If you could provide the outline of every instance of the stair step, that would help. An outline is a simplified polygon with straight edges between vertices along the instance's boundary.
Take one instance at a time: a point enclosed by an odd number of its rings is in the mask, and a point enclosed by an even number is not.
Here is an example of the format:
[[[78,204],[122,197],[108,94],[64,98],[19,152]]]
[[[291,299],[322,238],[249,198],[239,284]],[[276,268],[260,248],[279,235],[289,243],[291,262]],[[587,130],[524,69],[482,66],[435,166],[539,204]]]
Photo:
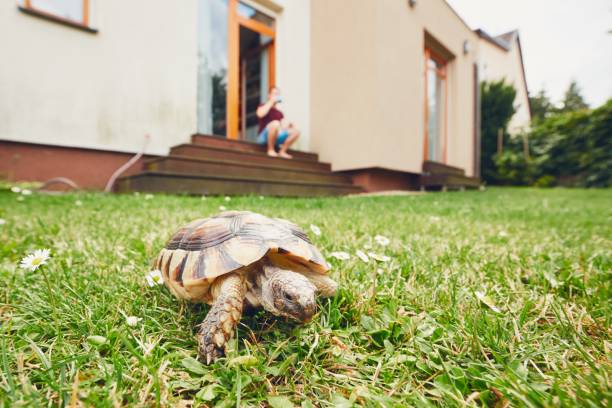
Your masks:
[[[170,172],[146,171],[134,175],[120,178],[117,183],[117,192],[137,191],[144,192],[158,192],[179,194],[236,195],[295,196],[320,196],[349,194],[362,192],[361,188],[346,184],[320,183],[297,181],[283,181],[252,177],[253,178],[194,174]]]
[[[237,151],[251,152],[265,154],[267,150],[265,146],[246,141],[228,139],[224,137],[199,134],[195,134],[191,136],[192,144],[210,147],[214,147],[227,149],[231,149]],[[289,153],[297,159],[306,160],[317,162],[318,160],[318,154],[294,150],[289,150]]]
[[[288,159],[269,157],[265,153],[241,151],[230,149],[197,145],[193,144],[183,144],[170,148],[170,156],[185,156],[204,159],[219,160],[231,160],[246,163],[265,165],[273,167],[288,169],[319,170],[317,171],[331,171],[331,164],[309,160],[303,160],[299,158]]]
[[[478,188],[481,183],[478,178],[470,177],[464,175],[444,174],[445,175],[437,174],[430,175],[424,174],[420,178],[420,183],[422,187],[444,187],[453,189],[454,188]]]
[[[347,184],[352,185],[351,178],[344,175],[331,173],[326,171],[312,170],[279,168],[273,166],[247,163],[238,161],[222,160],[199,159],[185,156],[170,156],[153,159],[145,162],[145,170],[206,175],[228,176],[241,177],[259,177],[267,179],[283,181],[296,181],[330,183],[339,184]]]
[[[424,174],[436,175],[437,174],[443,174],[441,175],[450,174],[460,176],[466,175],[464,169],[452,166],[437,162],[431,161],[424,161],[422,168]]]

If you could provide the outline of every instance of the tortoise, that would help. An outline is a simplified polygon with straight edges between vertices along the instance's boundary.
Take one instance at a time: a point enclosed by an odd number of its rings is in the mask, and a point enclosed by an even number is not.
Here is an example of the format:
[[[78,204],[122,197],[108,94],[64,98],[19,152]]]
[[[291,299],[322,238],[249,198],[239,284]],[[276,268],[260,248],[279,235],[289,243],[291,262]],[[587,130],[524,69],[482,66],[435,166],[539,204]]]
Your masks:
[[[177,298],[212,305],[197,334],[199,360],[208,365],[224,355],[225,347],[241,317],[243,306],[251,308],[263,307],[267,311],[277,316],[284,316],[302,322],[309,322],[316,311],[316,294],[326,297],[334,296],[338,284],[326,275],[330,269],[320,252],[312,243],[302,229],[289,221],[246,211],[227,211],[211,217],[195,220],[179,229],[166,244],[155,260],[155,267],[162,272],[165,284]]]

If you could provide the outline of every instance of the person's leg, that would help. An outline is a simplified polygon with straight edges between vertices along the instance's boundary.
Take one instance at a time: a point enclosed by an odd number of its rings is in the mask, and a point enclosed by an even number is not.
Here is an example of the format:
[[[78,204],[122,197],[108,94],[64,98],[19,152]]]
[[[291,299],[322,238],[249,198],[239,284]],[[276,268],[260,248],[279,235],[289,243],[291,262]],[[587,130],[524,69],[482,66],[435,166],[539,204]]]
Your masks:
[[[292,155],[288,154],[287,151],[291,145],[292,145],[296,142],[300,135],[300,131],[298,129],[294,128],[290,128],[289,130],[289,134],[286,140],[281,145],[279,151],[279,156],[283,157],[284,158],[292,158]]]
[[[267,154],[272,157],[278,156],[275,150],[275,145],[279,134],[280,128],[280,121],[272,121],[266,127],[268,131],[267,146]]]

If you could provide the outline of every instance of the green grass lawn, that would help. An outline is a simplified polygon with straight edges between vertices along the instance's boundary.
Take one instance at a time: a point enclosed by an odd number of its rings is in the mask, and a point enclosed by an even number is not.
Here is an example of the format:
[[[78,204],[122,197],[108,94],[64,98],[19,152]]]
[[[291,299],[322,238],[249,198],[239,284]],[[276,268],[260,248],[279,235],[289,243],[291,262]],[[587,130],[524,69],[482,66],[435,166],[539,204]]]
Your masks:
[[[485,192],[443,193],[412,196],[314,199],[281,199],[250,197],[232,199],[166,196],[81,194],[55,196],[0,193],[0,281],[0,406],[224,406],[320,407],[379,406],[609,406],[611,398],[610,280],[612,244],[612,191],[508,189],[492,189]],[[207,368],[196,362],[195,326],[203,320],[209,307],[180,304],[163,286],[149,287],[144,280],[153,258],[174,231],[188,221],[217,213],[220,206],[287,218],[302,226],[332,264],[331,276],[342,285],[336,298],[320,301],[320,313],[304,327],[261,312],[244,316],[228,357]],[[35,273],[18,267],[22,257],[39,248],[51,248],[52,259]],[[389,262],[363,261],[354,255],[357,250],[390,256]],[[328,256],[336,250],[352,254],[350,260],[338,260]],[[390,238],[389,246],[381,246],[374,238],[378,234]],[[126,324],[126,315],[141,318],[135,327]],[[310,223],[322,229],[320,237],[310,233]]]

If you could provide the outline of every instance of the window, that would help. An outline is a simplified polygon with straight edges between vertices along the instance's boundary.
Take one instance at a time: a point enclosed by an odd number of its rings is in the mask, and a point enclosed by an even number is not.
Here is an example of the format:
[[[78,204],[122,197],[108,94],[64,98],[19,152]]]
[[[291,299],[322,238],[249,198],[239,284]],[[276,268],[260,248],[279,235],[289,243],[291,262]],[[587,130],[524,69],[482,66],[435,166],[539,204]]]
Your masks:
[[[426,47],[425,52],[425,143],[425,160],[429,160],[439,162],[446,162],[447,126],[447,91],[448,87],[447,80],[447,62],[440,56]]]
[[[39,16],[54,21],[81,28],[86,28],[90,31],[95,31],[91,27],[90,0],[17,0],[21,10],[27,13]]]

